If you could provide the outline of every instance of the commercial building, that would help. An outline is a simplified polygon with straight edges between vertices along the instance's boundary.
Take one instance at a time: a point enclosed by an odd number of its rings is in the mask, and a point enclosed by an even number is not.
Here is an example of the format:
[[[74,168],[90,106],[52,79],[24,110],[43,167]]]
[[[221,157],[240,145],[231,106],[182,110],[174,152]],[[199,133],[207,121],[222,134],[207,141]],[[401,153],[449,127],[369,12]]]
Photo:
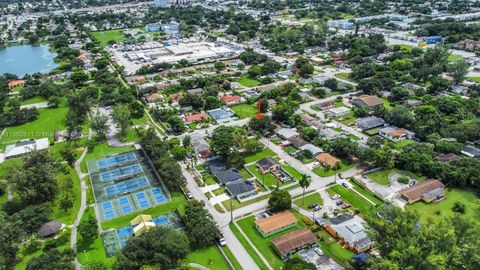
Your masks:
[[[430,179],[426,181],[415,185],[405,189],[400,192],[400,197],[407,201],[409,203],[413,203],[422,200],[428,203],[440,198],[444,197],[445,194],[444,189],[445,185],[441,181],[434,179]]]
[[[9,159],[18,157],[22,156],[31,152],[45,150],[49,148],[49,142],[48,138],[44,138],[40,139],[36,139],[38,140],[31,139],[27,140],[23,140],[11,145],[7,145],[4,155],[5,159]]]
[[[302,228],[297,230],[281,236],[276,238],[272,239],[272,244],[275,250],[280,256],[283,259],[289,259],[294,253],[306,248],[310,248],[316,246],[317,244],[316,242],[317,240],[315,236],[308,228]]]
[[[180,32],[179,27],[179,23],[173,22],[171,23],[164,23],[166,24],[160,23],[155,23],[147,24],[145,27],[145,31],[148,32],[164,32],[169,36],[177,36]]]
[[[266,218],[256,219],[255,224],[256,228],[260,234],[264,237],[268,237],[275,234],[286,230],[293,227],[297,225],[297,219],[292,213],[288,211],[277,213],[271,216]]]

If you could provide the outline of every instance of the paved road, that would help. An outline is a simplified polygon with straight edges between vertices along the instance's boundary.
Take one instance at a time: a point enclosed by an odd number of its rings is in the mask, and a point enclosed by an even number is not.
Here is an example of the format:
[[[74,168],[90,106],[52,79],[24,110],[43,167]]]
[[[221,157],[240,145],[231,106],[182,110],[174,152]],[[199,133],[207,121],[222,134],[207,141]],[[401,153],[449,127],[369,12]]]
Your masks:
[[[37,109],[45,108],[49,107],[49,105],[47,101],[43,102],[41,102],[32,104],[24,105],[20,106],[21,109],[38,108]]]

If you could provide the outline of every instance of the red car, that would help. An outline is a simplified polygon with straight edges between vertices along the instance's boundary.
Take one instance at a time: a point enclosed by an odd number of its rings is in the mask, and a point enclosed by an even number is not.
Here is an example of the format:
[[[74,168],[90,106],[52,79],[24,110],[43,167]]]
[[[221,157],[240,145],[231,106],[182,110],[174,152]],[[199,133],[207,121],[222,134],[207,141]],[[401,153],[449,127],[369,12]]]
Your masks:
[[[344,209],[351,207],[351,205],[346,203],[345,203],[340,206],[343,210]]]

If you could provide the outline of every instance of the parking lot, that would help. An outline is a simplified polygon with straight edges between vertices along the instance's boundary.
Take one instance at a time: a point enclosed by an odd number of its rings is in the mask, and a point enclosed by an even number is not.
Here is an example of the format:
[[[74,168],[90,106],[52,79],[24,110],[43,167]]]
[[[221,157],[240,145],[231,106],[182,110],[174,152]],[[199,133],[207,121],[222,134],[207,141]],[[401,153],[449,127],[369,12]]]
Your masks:
[[[315,252],[315,248],[310,248],[312,249],[303,250],[298,253],[305,261],[310,262],[316,265],[317,269],[326,270],[341,270],[346,269],[331,258],[328,257],[324,255],[320,256]]]

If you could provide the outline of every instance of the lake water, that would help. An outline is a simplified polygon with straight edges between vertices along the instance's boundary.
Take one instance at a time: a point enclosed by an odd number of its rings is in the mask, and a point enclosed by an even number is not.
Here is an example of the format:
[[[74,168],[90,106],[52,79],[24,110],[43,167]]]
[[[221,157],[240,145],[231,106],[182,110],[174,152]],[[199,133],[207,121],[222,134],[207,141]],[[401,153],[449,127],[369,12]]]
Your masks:
[[[16,46],[0,49],[0,74],[7,73],[15,74],[20,77],[22,77],[27,74],[32,74],[38,72],[46,73],[59,66],[53,61],[57,54],[49,51],[49,45],[38,45],[40,46],[25,45],[21,46]]]

